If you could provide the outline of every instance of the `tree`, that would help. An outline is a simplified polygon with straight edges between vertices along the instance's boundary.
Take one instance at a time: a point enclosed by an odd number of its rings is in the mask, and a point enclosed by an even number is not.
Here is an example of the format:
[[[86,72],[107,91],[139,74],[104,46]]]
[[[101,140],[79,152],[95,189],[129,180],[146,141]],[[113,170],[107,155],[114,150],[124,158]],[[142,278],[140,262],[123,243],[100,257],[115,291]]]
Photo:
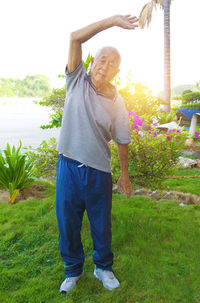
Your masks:
[[[171,83],[170,68],[171,70],[170,63],[170,8],[171,0],[152,0],[144,6],[140,14],[139,22],[139,26],[142,28],[149,25],[151,21],[153,9],[157,7],[159,5],[164,11],[164,98],[166,102],[166,111],[170,112],[171,107],[170,103],[171,95]]]
[[[35,74],[37,75],[28,75],[23,79],[4,78],[0,78],[0,96],[5,97],[17,96],[22,97],[43,97],[48,95],[50,91],[50,87],[49,80],[46,76],[39,74]]]

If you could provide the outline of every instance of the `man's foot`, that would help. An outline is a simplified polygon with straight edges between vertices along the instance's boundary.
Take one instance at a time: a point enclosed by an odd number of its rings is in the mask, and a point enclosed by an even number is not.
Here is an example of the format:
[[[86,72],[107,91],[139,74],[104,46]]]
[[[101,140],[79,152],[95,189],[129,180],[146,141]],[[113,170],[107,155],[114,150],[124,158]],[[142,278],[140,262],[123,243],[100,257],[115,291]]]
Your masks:
[[[76,283],[80,278],[83,274],[82,272],[79,276],[71,277],[66,278],[62,283],[60,287],[60,292],[63,293],[69,292],[71,290],[76,286]]]
[[[104,287],[108,289],[108,290],[112,290],[116,288],[120,287],[120,283],[119,282],[115,277],[112,271],[104,270],[99,268],[95,268],[94,272],[94,276],[102,282]]]

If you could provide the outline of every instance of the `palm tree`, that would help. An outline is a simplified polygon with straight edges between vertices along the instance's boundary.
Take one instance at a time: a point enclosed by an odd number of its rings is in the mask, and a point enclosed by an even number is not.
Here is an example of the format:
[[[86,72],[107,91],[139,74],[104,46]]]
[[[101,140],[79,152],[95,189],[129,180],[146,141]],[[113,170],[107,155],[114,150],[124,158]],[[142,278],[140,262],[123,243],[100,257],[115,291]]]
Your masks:
[[[171,82],[170,69],[171,71],[170,64],[170,8],[171,0],[152,0],[144,6],[140,14],[139,20],[139,24],[140,28],[144,28],[146,26],[148,27],[151,21],[153,9],[159,6],[164,10],[164,96],[166,103],[166,111],[170,112],[171,107],[170,103],[171,95]]]
[[[199,80],[196,84],[197,91],[198,90],[200,90],[200,82]]]

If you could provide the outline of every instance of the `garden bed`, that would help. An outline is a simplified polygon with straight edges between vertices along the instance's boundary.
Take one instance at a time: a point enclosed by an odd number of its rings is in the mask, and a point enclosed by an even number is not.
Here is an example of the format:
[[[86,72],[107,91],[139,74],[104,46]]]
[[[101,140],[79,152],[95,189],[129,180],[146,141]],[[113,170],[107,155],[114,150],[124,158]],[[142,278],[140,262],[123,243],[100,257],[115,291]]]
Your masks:
[[[20,191],[16,198],[15,202],[16,202],[33,199],[33,198],[38,199],[42,199],[48,196],[46,193],[46,188],[43,186],[39,184],[34,184]],[[9,194],[9,192],[10,191],[1,189],[0,192],[0,202],[4,203],[8,203],[10,199]]]

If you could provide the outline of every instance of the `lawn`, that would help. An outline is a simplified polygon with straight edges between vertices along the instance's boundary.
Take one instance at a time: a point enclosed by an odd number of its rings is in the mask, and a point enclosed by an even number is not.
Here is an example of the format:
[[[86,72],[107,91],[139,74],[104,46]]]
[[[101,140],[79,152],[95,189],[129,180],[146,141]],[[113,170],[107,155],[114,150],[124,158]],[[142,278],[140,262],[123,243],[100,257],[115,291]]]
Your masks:
[[[58,232],[55,213],[55,197],[54,188],[48,187],[51,195],[46,199],[20,202],[12,206],[4,203],[0,203],[0,256],[1,260],[0,267],[0,302],[26,303],[56,302],[79,303],[108,303],[112,302],[121,303],[200,303],[200,297],[200,216],[200,205],[190,205],[182,207],[171,201],[160,203],[141,196],[133,196],[127,200],[120,194],[113,194],[112,222],[113,234],[112,248],[115,256],[113,269],[121,283],[121,287],[113,291],[109,291],[103,288],[101,282],[95,279],[93,275],[92,246],[87,215],[84,216],[82,232],[82,237],[86,258],[84,269],[84,275],[78,283],[76,288],[66,295],[60,294],[58,290],[64,276],[63,265],[58,248]]]
[[[182,192],[187,193],[195,194],[200,195],[200,169],[196,169],[195,168],[191,169],[180,169],[176,171],[174,175],[178,177],[183,177],[180,179],[170,179],[170,178],[164,181],[164,183],[166,186],[166,190],[173,190]],[[195,176],[199,176],[199,178],[194,178]],[[193,178],[188,178],[189,176]]]

